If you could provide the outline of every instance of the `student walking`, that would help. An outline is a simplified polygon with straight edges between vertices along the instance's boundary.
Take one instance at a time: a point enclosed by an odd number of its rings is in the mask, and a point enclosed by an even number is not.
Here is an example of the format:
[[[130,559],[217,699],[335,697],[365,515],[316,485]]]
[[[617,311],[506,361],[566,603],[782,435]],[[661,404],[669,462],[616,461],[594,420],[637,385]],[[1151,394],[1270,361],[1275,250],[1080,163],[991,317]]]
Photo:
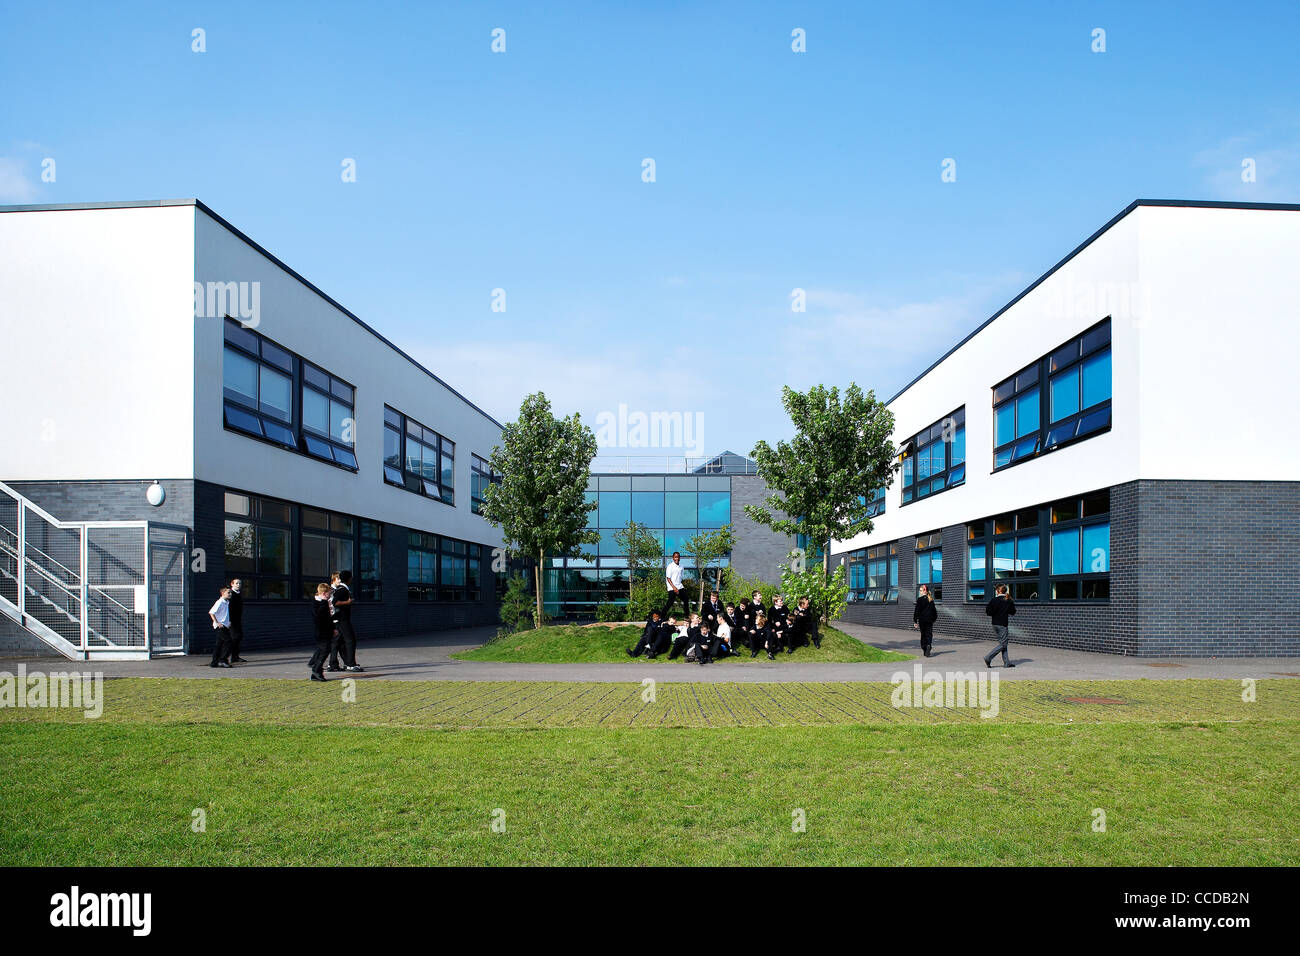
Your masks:
[[[1006,667],[1015,667],[1008,655],[1009,633],[1009,617],[1016,613],[1015,603],[1009,596],[1009,589],[1007,585],[999,585],[996,589],[996,596],[987,603],[986,613],[992,620],[993,628],[999,643],[984,659],[985,667],[991,667],[993,658],[1000,652]]]
[[[356,636],[351,623],[351,615],[353,600],[350,585],[352,576],[350,571],[343,570],[332,573],[331,610],[336,628],[336,636],[332,648],[329,670],[334,671],[345,669],[350,672],[362,672],[363,668],[357,665],[355,654],[356,644]],[[342,659],[340,668],[340,655]]]
[[[938,612],[927,585],[920,585],[918,597],[914,610],[913,621],[913,628],[919,628],[921,644],[924,656],[928,658],[932,656],[933,626],[938,616]]]
[[[680,563],[680,552],[674,552],[665,572],[665,578],[668,594],[666,603],[661,612],[661,617],[667,617],[675,602],[680,602],[683,612],[686,616],[691,613],[685,592],[682,587],[682,567]]]
[[[242,583],[241,579],[235,578],[230,581],[229,611],[231,640],[230,649],[230,663],[247,663],[240,655],[240,651],[243,635],[243,606]]]
[[[313,625],[316,649],[309,662],[311,672],[310,679],[314,681],[327,681],[322,672],[334,641],[335,632],[329,605],[330,585],[323,582],[317,585],[315,599],[312,606]]]
[[[209,610],[209,616],[212,621],[216,640],[213,655],[209,666],[213,668],[231,668],[229,661],[231,642],[230,594],[231,590],[229,586],[221,586],[219,598]]]

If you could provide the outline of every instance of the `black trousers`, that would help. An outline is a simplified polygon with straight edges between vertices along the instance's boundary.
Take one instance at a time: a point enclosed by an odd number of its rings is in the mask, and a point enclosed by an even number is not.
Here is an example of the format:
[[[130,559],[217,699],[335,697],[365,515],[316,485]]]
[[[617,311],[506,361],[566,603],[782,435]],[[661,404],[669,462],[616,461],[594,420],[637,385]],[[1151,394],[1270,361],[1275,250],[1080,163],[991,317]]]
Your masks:
[[[211,661],[214,665],[224,661],[228,663],[231,656],[231,633],[229,628],[218,626],[216,630],[216,643]]]
[[[919,623],[921,645],[923,652],[929,652],[932,646],[933,636],[933,623]]]
[[[309,662],[310,669],[312,673],[323,676],[322,671],[329,656],[334,642],[334,635],[325,635],[318,632],[315,636],[316,644],[316,649]]]
[[[340,618],[336,622],[336,635],[333,641],[330,660],[330,666],[337,668],[339,664],[339,658],[342,657],[343,666],[356,666],[355,656],[356,636],[349,619]]]
[[[689,603],[684,588],[674,592],[669,592],[666,603],[661,611],[661,619],[666,621],[669,615],[669,611],[674,605],[674,603],[680,601],[684,616],[689,622],[690,608]]]
[[[986,666],[991,666],[992,659],[1001,653],[1004,665],[1010,665],[1010,660],[1008,651],[1009,647],[1009,627],[997,625],[993,625],[996,637],[999,643],[984,659]]]
[[[237,625],[232,623],[230,630],[231,639],[230,648],[230,660],[233,661],[239,658],[243,635],[242,624]]]

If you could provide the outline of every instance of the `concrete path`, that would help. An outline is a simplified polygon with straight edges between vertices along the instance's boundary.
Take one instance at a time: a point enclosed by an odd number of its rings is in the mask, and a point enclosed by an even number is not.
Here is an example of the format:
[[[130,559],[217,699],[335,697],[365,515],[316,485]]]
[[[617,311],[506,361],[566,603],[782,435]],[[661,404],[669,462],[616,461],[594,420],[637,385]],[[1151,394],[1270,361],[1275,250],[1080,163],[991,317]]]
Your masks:
[[[664,682],[836,682],[887,681],[900,670],[910,673],[917,662],[928,672],[982,670],[982,658],[994,644],[935,636],[933,658],[920,657],[918,637],[910,631],[840,623],[836,627],[874,646],[915,655],[915,660],[890,663],[816,663],[799,652],[770,662],[763,658],[724,661],[703,667],[681,661],[551,664],[526,664],[455,661],[449,655],[481,645],[495,633],[491,627],[432,633],[391,640],[365,641],[357,648],[365,679],[475,681],[638,682],[648,676]],[[1136,658],[1013,644],[1013,669],[995,668],[1003,680],[1078,680],[1232,678],[1300,678],[1300,658]],[[93,669],[108,677],[265,678],[306,679],[310,646],[244,652],[249,662],[230,669],[210,669],[204,656],[165,658],[147,662],[94,662]],[[68,670],[80,665],[60,659],[41,658],[24,660],[29,671]],[[0,659],[0,670],[13,672],[21,658]]]

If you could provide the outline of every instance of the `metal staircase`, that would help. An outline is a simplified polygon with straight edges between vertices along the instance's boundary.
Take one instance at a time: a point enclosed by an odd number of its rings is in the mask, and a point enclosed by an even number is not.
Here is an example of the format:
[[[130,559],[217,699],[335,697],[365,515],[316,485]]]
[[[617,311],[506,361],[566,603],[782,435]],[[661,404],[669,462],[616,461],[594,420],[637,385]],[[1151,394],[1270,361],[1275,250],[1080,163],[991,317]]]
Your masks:
[[[188,529],[150,521],[60,521],[5,483],[0,482],[0,613],[63,656],[75,660],[129,660],[184,653],[187,648],[187,611]]]

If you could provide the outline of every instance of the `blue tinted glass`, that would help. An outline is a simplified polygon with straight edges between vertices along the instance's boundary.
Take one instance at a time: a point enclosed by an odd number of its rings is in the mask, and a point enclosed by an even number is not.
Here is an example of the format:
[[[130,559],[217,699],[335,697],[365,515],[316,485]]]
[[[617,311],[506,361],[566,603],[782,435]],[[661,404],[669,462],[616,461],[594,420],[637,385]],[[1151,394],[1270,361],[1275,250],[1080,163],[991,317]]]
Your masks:
[[[903,485],[911,485],[913,482],[914,468],[914,459],[909,457],[903,462]]]
[[[340,464],[353,469],[357,469],[357,462],[355,456],[350,452],[335,446],[333,450],[335,460]]]
[[[1109,571],[1109,523],[1085,527],[1082,532],[1083,572],[1088,573],[1103,573]]]
[[[1102,428],[1108,427],[1111,423],[1111,408],[1108,407],[1086,414],[1081,417],[1078,424],[1078,433],[1080,437]]]
[[[942,441],[937,441],[931,448],[931,475],[936,474],[942,471],[946,468],[946,443]]]
[[[986,545],[972,545],[969,549],[969,570],[968,575],[971,580],[985,580]]]
[[[670,556],[673,551],[680,551],[684,557],[690,557],[685,546],[687,541],[697,533],[697,529],[693,528],[686,529],[679,528],[665,530],[665,554]]]
[[[441,457],[441,482],[444,487],[444,490],[452,488],[454,483],[454,459],[445,455]]]
[[[263,429],[266,437],[279,442],[287,447],[296,448],[297,444],[293,431],[285,426],[268,419],[263,419]]]
[[[931,582],[939,585],[942,581],[942,551],[934,551],[929,554],[931,567]]]
[[[964,482],[965,472],[965,467],[962,465],[951,470],[949,474],[949,486],[957,485]]]
[[[923,553],[917,556],[917,575],[916,579],[918,585],[931,583],[931,566],[928,554]]]
[[[897,587],[898,581],[898,562],[897,558],[890,558],[890,587]]]
[[[1052,378],[1050,391],[1051,407],[1051,421],[1058,421],[1079,411],[1079,367],[1074,367],[1068,371]]]
[[[598,546],[600,555],[622,555],[624,551],[615,538],[618,529],[610,528],[601,530],[601,539]],[[611,493],[604,493],[602,497],[602,512],[604,509],[604,499]],[[593,550],[591,545],[584,545],[584,549],[589,553]]]
[[[594,528],[598,527],[598,509],[593,509],[587,513],[586,528]],[[597,492],[592,491],[588,491],[584,493],[584,498],[587,503],[598,502]]]
[[[1013,460],[1018,461],[1031,456],[1037,451],[1038,443],[1038,437],[1029,437],[1019,442],[1014,449]]]
[[[601,528],[624,528],[630,519],[631,511],[631,496],[629,492],[599,492],[599,524]]]
[[[351,408],[337,401],[330,401],[330,435],[336,441],[349,445],[353,444],[352,413]]]
[[[291,400],[292,380],[280,372],[266,366],[259,366],[260,389],[259,398],[259,408],[285,421],[291,421]]]
[[[244,411],[235,405],[227,403],[224,407],[226,423],[233,427],[261,437],[263,434],[260,421],[256,416]]]
[[[652,528],[658,528],[664,526],[664,492],[632,492],[632,520]]]
[[[998,408],[995,413],[995,445],[1000,446],[1014,440],[1016,436],[1015,431],[1015,402],[1010,402]]]
[[[1024,537],[1017,539],[1017,571],[1035,573],[1039,568],[1040,546],[1039,537]]]
[[[665,523],[670,526],[679,527],[695,527],[697,523],[697,492],[665,492]]]
[[[322,434],[329,434],[329,401],[321,394],[311,389],[303,389],[303,425]]]
[[[965,456],[965,432],[964,427],[960,427],[955,431],[952,447],[951,463],[955,465],[964,462]]]
[[[994,543],[994,577],[999,578],[1010,577],[1014,566],[1014,559],[1015,543],[1013,539],[1003,540]]]
[[[1016,400],[1017,416],[1017,437],[1025,436],[1037,431],[1040,427],[1039,404],[1039,389],[1035,388],[1030,391],[1018,396]]]
[[[1083,364],[1083,407],[1086,408],[1111,398],[1111,357],[1110,348],[1086,360]]]
[[[236,350],[226,348],[224,352],[223,375],[223,384],[227,393],[233,393],[255,404],[257,397],[257,363]]]
[[[1053,532],[1051,538],[1051,574],[1056,575],[1077,574],[1079,569],[1079,529],[1069,529]]]
[[[699,492],[698,501],[699,519],[699,526],[705,528],[719,528],[730,522],[730,491],[724,492]]]
[[[1009,448],[995,453],[995,468],[1000,468],[1010,463],[1013,449]]]
[[[932,467],[931,448],[928,446],[921,449],[918,454],[916,461],[916,477],[921,480],[928,479],[932,473]]]
[[[384,447],[385,465],[389,467],[401,468],[400,434],[389,428],[384,429]]]

